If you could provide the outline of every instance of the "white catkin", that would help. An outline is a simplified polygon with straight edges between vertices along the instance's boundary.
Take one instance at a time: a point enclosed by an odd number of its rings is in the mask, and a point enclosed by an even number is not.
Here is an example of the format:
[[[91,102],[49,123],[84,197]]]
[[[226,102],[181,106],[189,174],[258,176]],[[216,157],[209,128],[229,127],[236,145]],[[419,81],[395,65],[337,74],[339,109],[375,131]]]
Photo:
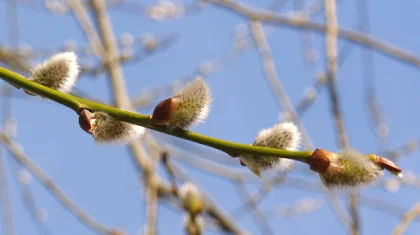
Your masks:
[[[196,185],[190,182],[185,182],[179,189],[179,196],[182,201],[183,201],[190,197],[199,198],[201,198],[201,194],[199,190]]]
[[[207,118],[210,108],[210,104],[212,100],[211,95],[210,89],[202,78],[199,77],[189,83],[178,93],[172,97],[172,99],[176,108],[174,110],[168,123],[167,124],[168,128],[172,130],[176,128],[186,129],[192,126],[202,122]]]
[[[279,123],[270,128],[261,130],[256,137],[253,144],[254,146],[265,147],[288,150],[297,150],[300,144],[301,138],[301,134],[295,124],[291,122],[282,122],[284,123]],[[252,172],[258,176],[260,176],[260,170],[272,170],[287,171],[292,166],[293,162],[292,160],[273,157],[269,156],[261,156],[249,154],[241,155],[239,157],[247,166]]]
[[[379,177],[383,174],[381,168],[375,164],[363,155],[352,149],[345,149],[338,153],[333,155],[332,159],[330,159],[330,164],[327,170],[323,173],[319,174],[321,181],[326,188],[355,188],[364,186],[372,183]]]
[[[97,142],[108,143],[113,142],[122,143],[126,143],[139,137],[142,136],[145,130],[143,127],[124,122],[117,120],[105,113],[101,112],[95,112],[94,115],[95,127],[93,128],[92,135]]]
[[[43,63],[37,66],[31,71],[31,75],[30,80],[37,83],[42,85],[59,91],[69,93],[77,80],[79,73],[79,66],[77,62],[77,55],[73,52],[63,52],[53,56]]]

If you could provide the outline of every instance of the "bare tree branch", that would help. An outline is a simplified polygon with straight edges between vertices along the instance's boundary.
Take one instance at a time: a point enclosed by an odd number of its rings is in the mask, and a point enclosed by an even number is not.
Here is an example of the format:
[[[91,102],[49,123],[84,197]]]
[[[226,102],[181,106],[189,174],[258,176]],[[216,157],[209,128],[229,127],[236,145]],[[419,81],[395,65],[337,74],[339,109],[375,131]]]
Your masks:
[[[325,33],[327,29],[326,25],[319,23],[309,21],[305,19],[294,17],[288,17],[274,14],[273,12],[248,7],[243,4],[229,0],[204,0],[219,6],[225,8],[245,17],[263,22],[287,26],[294,28],[310,30]],[[387,55],[405,62],[417,67],[420,67],[420,58],[392,45],[382,41],[380,41],[372,37],[358,32],[351,29],[346,29],[342,28],[337,30],[338,36],[342,38],[364,46],[372,48]]]
[[[303,125],[300,121],[295,109],[292,104],[289,98],[286,94],[280,81],[278,78],[275,66],[273,60],[271,56],[270,48],[267,42],[264,31],[260,23],[256,21],[252,21],[250,24],[250,27],[254,41],[261,57],[262,63],[266,78],[267,79],[274,94],[278,103],[280,104],[284,111],[291,115],[293,120],[297,122],[303,134],[304,148],[308,149],[312,149],[313,145]]]
[[[1,139],[14,159],[27,168],[39,181],[60,203],[66,208],[83,224],[95,232],[101,234],[108,235],[111,231],[91,217],[84,211],[79,207],[57,186],[51,178],[47,175],[34,163],[24,154],[19,146],[6,135],[3,133],[1,133]]]
[[[396,226],[391,234],[394,235],[398,235],[403,234],[406,229],[407,229],[409,225],[414,219],[420,215],[420,203],[418,203],[415,205],[408,211],[404,214],[399,224]]]

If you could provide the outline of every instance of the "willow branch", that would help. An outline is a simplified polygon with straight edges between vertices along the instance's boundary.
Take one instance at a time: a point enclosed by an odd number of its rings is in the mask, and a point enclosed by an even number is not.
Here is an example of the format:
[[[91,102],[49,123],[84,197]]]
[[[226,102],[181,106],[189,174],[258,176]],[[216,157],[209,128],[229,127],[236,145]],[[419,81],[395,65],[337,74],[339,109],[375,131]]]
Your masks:
[[[102,111],[119,120],[137,125],[163,133],[190,141],[218,149],[231,155],[242,154],[269,155],[269,156],[286,158],[304,162],[306,162],[305,158],[313,151],[291,151],[269,148],[252,146],[245,144],[241,144],[227,141],[203,135],[185,130],[178,129],[172,132],[167,129],[168,128],[152,126],[150,123],[150,116],[135,113],[123,110],[95,102],[83,99],[57,91],[30,81],[18,74],[4,68],[0,67],[0,77],[4,80],[19,87],[31,92],[59,103],[77,112],[83,107],[92,111]]]
[[[157,215],[158,199],[157,182],[155,178],[154,169],[152,168],[153,169],[148,169],[152,172],[146,171],[145,176],[146,176],[144,180],[145,182],[146,200],[146,219],[144,233],[146,235],[155,235],[156,233],[156,225]]]

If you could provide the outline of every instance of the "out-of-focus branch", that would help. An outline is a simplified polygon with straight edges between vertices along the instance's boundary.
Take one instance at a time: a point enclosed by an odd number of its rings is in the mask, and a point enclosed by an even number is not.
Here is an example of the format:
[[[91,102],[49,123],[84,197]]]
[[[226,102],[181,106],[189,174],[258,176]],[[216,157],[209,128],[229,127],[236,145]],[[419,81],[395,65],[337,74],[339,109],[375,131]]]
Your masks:
[[[21,71],[26,71],[24,72],[30,71],[30,67],[21,61],[21,60],[18,54],[10,50],[5,49],[4,47],[0,47],[0,62],[2,62],[9,65],[12,68]]]
[[[169,47],[175,43],[176,39],[176,35],[170,35],[159,39],[155,39],[154,46],[150,46],[154,48],[147,48],[143,47],[142,50],[127,58],[124,54],[120,54],[116,57],[115,57],[110,60],[117,60],[121,64],[127,65],[137,63]],[[89,68],[82,69],[81,73],[86,75],[97,76],[107,71],[104,63],[100,63],[98,66]]]
[[[269,83],[278,103],[280,104],[284,111],[288,112],[292,117],[298,124],[303,135],[304,148],[310,149],[314,147],[303,125],[300,121],[295,109],[292,104],[289,98],[286,94],[280,81],[278,78],[276,70],[271,54],[270,48],[268,43],[266,39],[264,31],[260,23],[256,21],[251,21],[250,26],[253,38],[260,55],[264,71],[266,78]]]
[[[299,201],[295,203],[291,206],[285,206],[279,207],[270,211],[267,213],[269,217],[293,218],[316,211],[318,209],[322,208],[326,203],[324,198],[317,198],[319,199],[311,198],[304,198]]]
[[[150,168],[152,169],[144,169],[144,177],[146,196],[145,204],[146,208],[146,218],[144,232],[145,235],[152,235],[156,234],[157,207],[158,205],[158,191],[157,187],[158,181],[156,180],[156,176],[154,167]]]
[[[169,161],[168,151],[164,151],[161,155],[161,160],[166,171],[171,184],[171,186],[174,192],[174,194],[176,194],[178,193],[178,189],[177,185],[176,178],[173,168]]]
[[[182,168],[173,165],[174,172],[177,177],[178,178],[185,181],[190,181],[194,183],[198,188],[199,186],[200,191],[205,199],[203,202],[204,203],[203,208],[203,213],[209,217],[215,220],[218,227],[225,232],[241,235],[249,234],[240,227],[236,225],[236,219],[233,217],[227,214],[217,206],[217,204],[212,201],[206,194],[204,190],[188,176]],[[161,196],[165,197],[167,193],[161,194]],[[178,195],[175,196],[178,197]]]
[[[417,204],[404,214],[399,224],[396,226],[391,234],[394,235],[399,235],[403,234],[406,229],[407,229],[409,225],[414,219],[420,215],[420,203],[417,203]]]
[[[126,89],[123,79],[123,74],[121,66],[118,60],[114,60],[119,54],[118,46],[117,46],[114,33],[113,32],[112,25],[107,13],[105,4],[103,0],[92,0],[91,3],[93,12],[94,12],[96,23],[98,27],[106,53],[102,59],[102,61],[106,61],[105,66],[109,74],[111,84],[113,91],[115,104],[120,107],[126,109],[131,109],[130,101],[127,96]]]
[[[243,182],[236,182],[235,185],[238,193],[242,198],[242,200],[246,201],[250,204],[252,208],[251,209],[253,213],[255,220],[256,223],[263,235],[270,234],[274,234],[274,233],[271,228],[266,217],[260,210],[258,206],[254,206],[253,204],[254,204],[252,196],[249,194],[244,185]]]
[[[23,167],[20,171],[16,171],[15,175],[18,176],[17,179],[20,189],[22,196],[23,203],[27,210],[32,220],[34,226],[37,230],[39,235],[48,235],[52,234],[50,230],[45,222],[42,212],[37,206],[36,203],[34,196],[29,186],[29,182],[24,182],[30,180],[26,179],[25,178],[25,173],[29,174],[26,169],[22,164],[18,164]]]
[[[202,158],[196,154],[184,150],[175,146],[167,145],[166,148],[171,154],[173,158],[179,161],[208,173],[209,173],[215,176],[219,176],[233,181],[240,181],[259,180],[249,172],[241,171],[233,169],[230,167]]]
[[[278,15],[273,12],[249,7],[243,4],[229,0],[204,0],[206,1],[231,11],[247,18],[264,22],[286,26],[294,28],[310,30],[325,33],[327,29],[327,26],[321,23],[313,22],[297,17],[290,17]],[[389,56],[400,60],[417,67],[420,67],[420,58],[388,43],[376,39],[368,35],[363,34],[354,30],[341,28],[337,30],[338,36],[344,39],[348,40],[366,47],[370,47]]]
[[[386,152],[380,153],[391,159],[395,160],[403,156],[406,156],[415,152],[419,150],[420,146],[420,140],[410,140],[408,141],[399,147],[395,149],[391,150],[387,150]]]
[[[80,26],[84,32],[88,40],[89,45],[93,52],[97,55],[99,60],[101,61],[106,58],[105,57],[106,52],[105,51],[92,23],[89,19],[89,18],[88,14],[83,6],[83,3],[79,0],[66,0],[66,1],[68,5],[72,10],[75,16],[75,17],[78,21]]]
[[[362,48],[362,54],[363,58],[361,61],[361,65],[363,68],[364,94],[365,95],[367,107],[369,114],[370,123],[372,127],[372,130],[379,141],[380,149],[384,150],[388,148],[388,127],[384,120],[384,118],[379,102],[377,95],[375,84],[375,66],[374,62],[373,51],[369,48]],[[358,25],[361,31],[365,33],[369,33],[370,29],[369,12],[369,2],[364,0],[356,0],[355,3],[359,20],[358,21]]]
[[[61,190],[48,175],[47,175],[34,163],[24,154],[19,146],[8,136],[1,132],[0,136],[1,140],[5,145],[13,158],[28,169],[39,181],[60,203],[66,208],[83,224],[92,230],[100,234],[108,235],[112,231],[101,224],[91,217],[84,211],[79,207],[63,192]]]
[[[1,212],[2,222],[4,233],[4,234],[9,235],[15,235],[15,228],[13,218],[13,214],[11,206],[11,202],[8,182],[7,181],[8,177],[7,177],[5,157],[3,153],[4,152],[0,152],[0,192]]]
[[[348,147],[348,142],[346,133],[340,108],[338,95],[335,82],[335,79],[337,67],[337,42],[338,30],[336,10],[336,4],[335,0],[325,0],[325,10],[326,26],[325,45],[327,61],[327,82],[332,114],[335,122],[335,126],[338,137],[340,149],[344,149]],[[357,195],[353,192],[349,194],[349,201],[351,220],[351,224],[350,228],[353,235],[359,235],[359,218],[357,208]]]
[[[336,130],[338,135],[339,143],[340,147],[343,148],[347,147],[347,137],[345,131],[344,124],[342,118],[341,111],[339,105],[339,101],[338,94],[336,88],[335,79],[337,67],[337,24],[335,4],[335,0],[325,0],[325,14],[327,22],[326,34],[325,43],[327,62],[327,82],[330,100],[331,104],[331,108],[335,123]]]
[[[316,75],[316,78],[314,84],[306,89],[304,94],[300,99],[295,106],[296,106],[296,112],[301,116],[313,105],[316,99],[319,95],[319,94],[324,87],[326,83],[326,73],[321,73]],[[339,66],[344,63],[345,60],[347,59],[351,52],[354,47],[354,46],[348,43],[346,44],[345,44],[341,47],[337,56],[337,65]],[[283,117],[283,121],[288,120],[290,116],[286,115]]]

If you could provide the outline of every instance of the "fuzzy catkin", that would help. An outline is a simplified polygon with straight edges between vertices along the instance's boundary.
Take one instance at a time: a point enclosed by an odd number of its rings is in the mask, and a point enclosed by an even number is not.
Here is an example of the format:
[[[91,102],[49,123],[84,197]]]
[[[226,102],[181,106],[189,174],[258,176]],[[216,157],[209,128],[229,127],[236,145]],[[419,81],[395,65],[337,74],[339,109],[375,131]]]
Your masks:
[[[63,52],[53,56],[43,63],[35,67],[31,72],[31,76],[29,79],[34,82],[58,91],[67,93],[70,92],[76,81],[79,74],[79,66],[77,62],[77,55],[73,52]]]
[[[354,150],[350,149],[346,149],[338,153],[334,154],[330,162],[329,166],[325,172],[319,174],[321,181],[323,185],[329,188],[339,187],[343,188],[350,187],[360,187],[371,183],[383,174],[382,169],[371,161],[366,157]]]
[[[207,85],[203,79],[200,77],[189,83],[178,93],[172,97],[175,107],[173,112],[167,124],[167,127],[172,130],[176,128],[186,129],[192,126],[204,121],[207,117],[210,109],[211,97],[211,93]]]
[[[295,124],[291,122],[283,122],[276,125],[270,128],[261,130],[256,137],[253,144],[254,146],[265,147],[288,150],[297,150],[300,144],[301,138],[301,134]],[[245,155],[240,155],[239,157],[248,167],[254,174],[259,175],[261,170],[267,170],[274,169],[282,171],[288,170],[292,165],[293,161],[288,159],[284,159],[270,156],[264,156],[247,154]]]
[[[200,212],[202,208],[202,198],[201,193],[195,184],[194,184],[190,182],[186,182],[180,187],[179,192],[179,197],[185,210],[192,214],[196,214]]]
[[[109,143],[110,142],[127,142],[134,139],[140,137],[144,132],[144,128],[139,126],[117,120],[105,113],[101,112],[95,112],[94,114],[95,126],[92,132],[92,135],[97,142]]]

